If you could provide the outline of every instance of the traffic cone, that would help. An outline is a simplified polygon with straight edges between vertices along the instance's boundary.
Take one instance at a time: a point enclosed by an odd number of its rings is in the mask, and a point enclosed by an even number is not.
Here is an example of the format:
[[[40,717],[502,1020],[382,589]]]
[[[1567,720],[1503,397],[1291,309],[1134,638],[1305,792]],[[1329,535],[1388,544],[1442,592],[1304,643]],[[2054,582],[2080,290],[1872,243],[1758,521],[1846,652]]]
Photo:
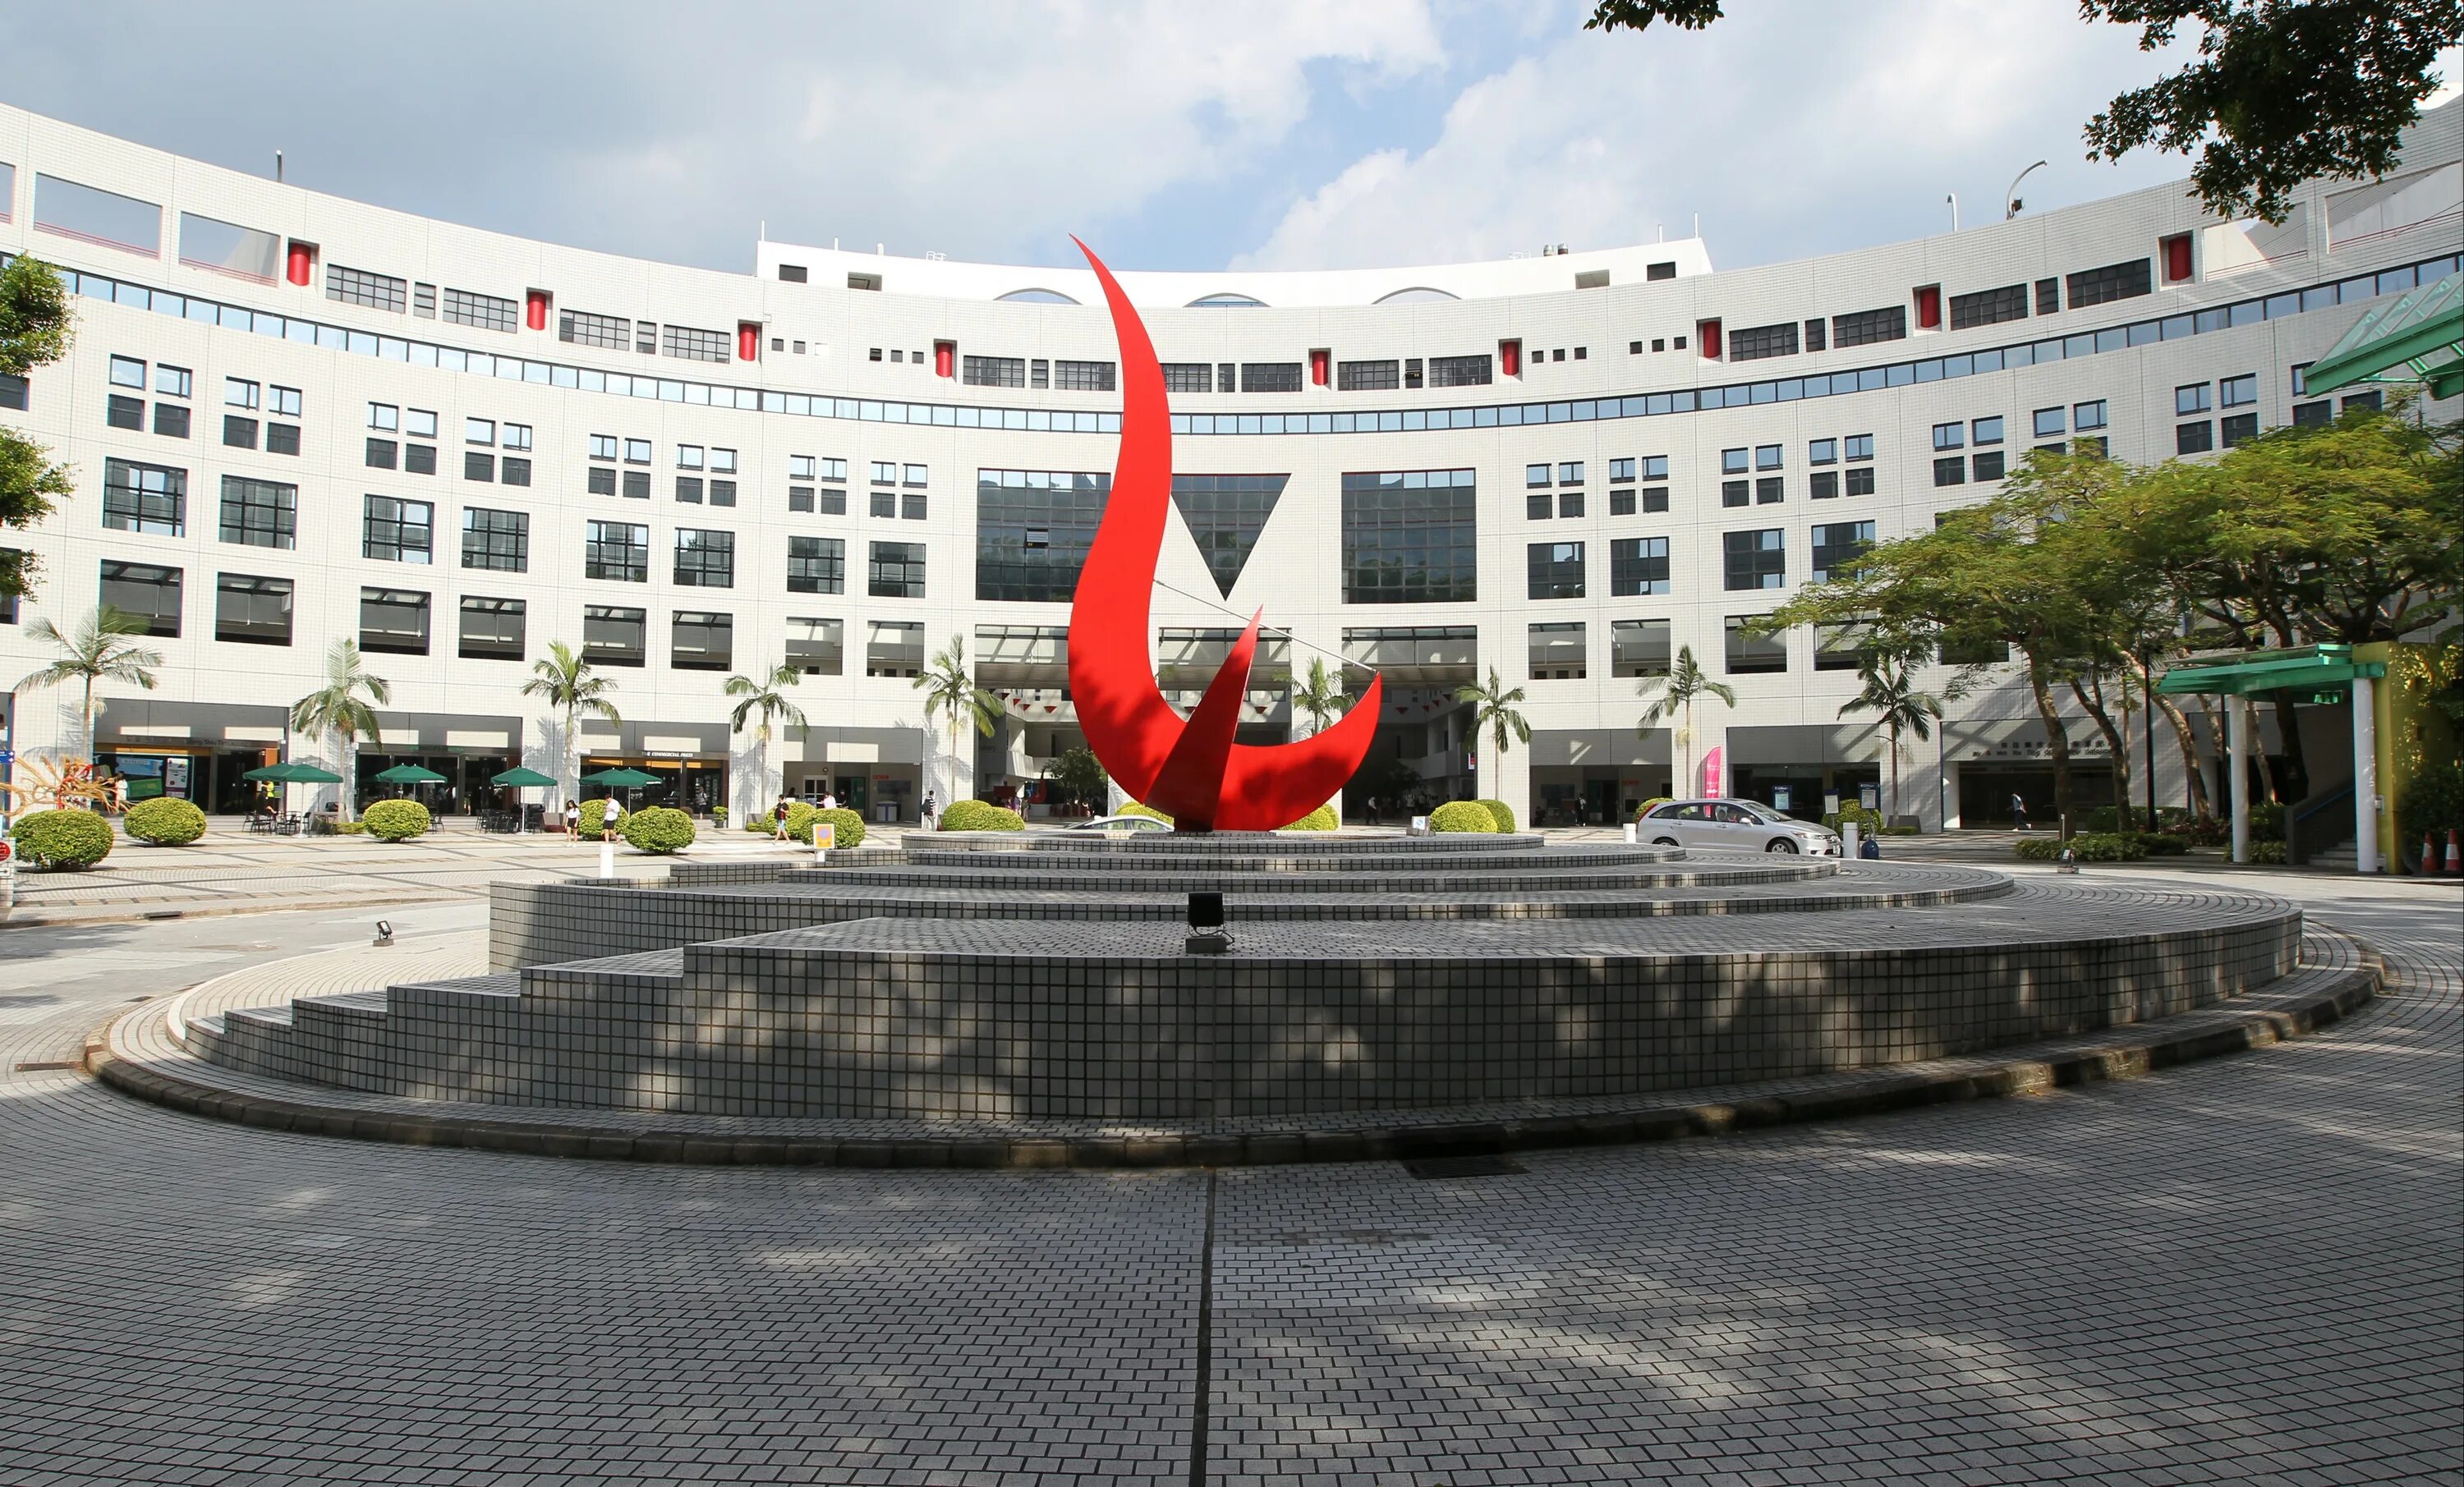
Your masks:
[[[2419,871],[2422,876],[2435,876],[2438,872],[2438,856],[2432,833],[2426,828],[2422,843]]]
[[[2459,832],[2452,827],[2448,834],[2444,864],[2445,872],[2450,876],[2464,875],[2464,845],[2459,845]]]

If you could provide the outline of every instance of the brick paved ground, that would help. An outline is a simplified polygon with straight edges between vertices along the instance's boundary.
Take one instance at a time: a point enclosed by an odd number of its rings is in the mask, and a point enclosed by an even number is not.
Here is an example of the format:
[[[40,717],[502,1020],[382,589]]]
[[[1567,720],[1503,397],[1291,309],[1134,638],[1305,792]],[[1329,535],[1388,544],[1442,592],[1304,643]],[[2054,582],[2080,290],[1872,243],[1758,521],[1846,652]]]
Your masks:
[[[0,939],[0,1483],[728,1481],[1476,1483],[1665,1481],[1694,1484],[2464,1481],[2464,1286],[2456,1198],[2464,1177],[2464,909],[2453,888],[2284,878],[2266,885],[2384,950],[2402,980],[2368,1011],[2315,1039],[2112,1086],[1705,1142],[1521,1156],[1521,1175],[1420,1179],[1391,1164],[1187,1173],[913,1173],[634,1167],[368,1145],[251,1131],[125,1100],[66,1072],[38,1070],[115,1006],[246,961],[344,941],[326,918],[291,914],[223,924],[8,930]],[[474,905],[400,912],[407,951],[430,929],[472,933]]]

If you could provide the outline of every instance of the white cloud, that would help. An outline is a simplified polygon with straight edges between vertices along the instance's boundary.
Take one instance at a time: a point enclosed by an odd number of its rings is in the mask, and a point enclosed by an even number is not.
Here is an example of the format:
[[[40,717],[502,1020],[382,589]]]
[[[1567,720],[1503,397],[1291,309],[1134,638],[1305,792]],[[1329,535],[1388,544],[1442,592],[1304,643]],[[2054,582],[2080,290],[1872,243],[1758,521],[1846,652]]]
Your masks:
[[[2040,205],[2093,197],[2186,174],[2185,162],[2149,156],[2110,167],[2083,163],[2080,124],[2115,93],[2157,76],[2165,59],[2137,52],[2134,31],[2083,25],[2067,6],[2015,7],[1998,0],[1879,0],[1810,12],[1745,7],[1701,34],[1657,26],[1642,34],[1573,33],[1462,90],[1425,150],[1373,150],[1297,202],[1237,267],[1336,267],[1489,258],[1552,242],[1593,248],[1686,234],[1698,210],[1716,263],[1767,261],[1930,233],[1948,227],[1947,193],[1959,192],[1966,222],[1993,216],[2007,180],[2031,160],[2050,160],[2023,192]]]

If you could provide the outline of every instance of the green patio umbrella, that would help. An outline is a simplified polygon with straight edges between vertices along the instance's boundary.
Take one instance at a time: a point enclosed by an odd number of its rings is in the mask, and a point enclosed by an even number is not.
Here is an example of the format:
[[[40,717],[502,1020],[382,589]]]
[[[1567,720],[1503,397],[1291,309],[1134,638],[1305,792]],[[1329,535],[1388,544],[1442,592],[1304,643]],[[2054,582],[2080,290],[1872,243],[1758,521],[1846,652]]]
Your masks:
[[[660,776],[627,767],[615,767],[582,776],[582,782],[603,784],[612,789],[623,788],[627,792],[627,810],[631,810],[633,803],[632,792],[642,786],[660,783]]]
[[[286,761],[264,767],[243,773],[243,778],[253,781],[273,782],[285,786],[282,802],[286,810],[288,806],[287,786],[294,783],[340,783],[341,776],[306,761]]]
[[[376,780],[400,785],[419,785],[445,782],[446,776],[417,765],[406,763],[390,767],[377,774]]]
[[[524,767],[514,767],[492,776],[491,783],[495,786],[521,789],[551,786],[557,783],[552,776]],[[517,810],[522,832],[527,834],[527,810]],[[527,805],[526,801],[517,805]]]

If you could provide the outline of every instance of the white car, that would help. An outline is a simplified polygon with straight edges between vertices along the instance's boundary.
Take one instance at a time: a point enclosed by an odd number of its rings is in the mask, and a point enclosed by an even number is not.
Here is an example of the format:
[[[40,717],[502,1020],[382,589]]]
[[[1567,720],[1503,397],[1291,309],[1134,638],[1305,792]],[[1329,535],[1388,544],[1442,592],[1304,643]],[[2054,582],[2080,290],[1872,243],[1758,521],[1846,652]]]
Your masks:
[[[1174,829],[1170,823],[1150,817],[1137,815],[1113,815],[1069,823],[1061,829],[1077,832],[1106,832],[1119,830],[1141,833],[1150,832],[1169,832]]]
[[[1819,824],[1803,821],[1754,801],[1731,799],[1697,799],[1667,802],[1654,808],[1639,823],[1638,840],[1647,844],[1838,857],[1843,849],[1839,836]]]

